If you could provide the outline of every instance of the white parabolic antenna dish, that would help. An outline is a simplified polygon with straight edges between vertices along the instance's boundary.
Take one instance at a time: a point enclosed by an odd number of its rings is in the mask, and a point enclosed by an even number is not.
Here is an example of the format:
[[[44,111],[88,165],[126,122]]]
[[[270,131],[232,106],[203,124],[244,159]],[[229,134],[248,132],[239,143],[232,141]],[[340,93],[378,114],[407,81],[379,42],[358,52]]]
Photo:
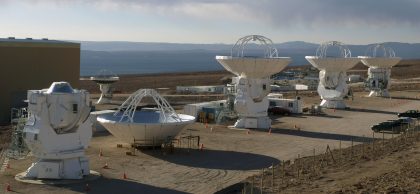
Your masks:
[[[360,61],[360,59],[355,57],[351,57],[351,53],[349,49],[344,46],[345,45],[337,41],[331,41],[321,44],[320,46],[317,50],[316,52],[316,56],[306,56],[305,58],[315,67],[320,70],[324,70],[328,71],[337,72],[345,71],[352,68],[353,67]],[[336,46],[340,49],[339,50],[338,56],[327,56],[327,51],[330,46]]]
[[[315,67],[320,70],[324,70],[337,72],[346,71],[350,69],[356,65],[360,60],[361,59],[355,58],[321,58],[314,56],[306,56],[305,58]]]
[[[402,59],[398,57],[388,58],[372,58],[365,56],[359,56],[363,64],[369,67],[382,68],[391,68],[391,67],[396,65]]]
[[[377,45],[372,45],[368,47],[367,51],[365,56],[361,56],[357,57],[360,58],[363,64],[369,67],[380,68],[391,68],[391,67],[396,65],[402,59],[399,57],[395,57],[395,51],[391,48],[386,47],[382,44],[375,44]]]
[[[174,138],[188,124],[195,122],[195,117],[182,114],[177,114],[167,101],[162,97],[154,89],[140,89],[131,95],[119,108],[115,113],[109,113],[98,116],[97,121],[101,123],[109,132],[126,143],[142,146],[158,146],[170,138]],[[144,97],[152,97],[158,108],[144,108],[141,110],[137,110],[137,107]]]
[[[105,83],[103,84],[109,83],[113,83],[117,81],[119,81],[119,77],[117,75],[110,71],[105,69],[98,71],[97,75],[90,77],[90,80],[94,81],[98,83]]]
[[[282,71],[291,61],[291,57],[278,57],[278,53],[276,48],[272,47],[273,44],[271,40],[263,36],[257,35],[249,35],[251,36],[246,36],[238,40],[234,46],[231,51],[231,56],[216,56],[216,60],[227,70],[238,76],[242,76],[250,78],[262,78],[267,77],[275,73]],[[250,57],[244,56],[244,50],[249,41],[258,41],[261,45],[265,46],[265,50],[264,57]]]
[[[292,60],[288,57],[284,57],[264,58],[242,58],[226,56],[216,56],[216,60],[227,70],[233,73],[238,76],[242,75],[243,76],[251,78],[262,78],[270,76],[274,73],[282,71],[290,62]]]

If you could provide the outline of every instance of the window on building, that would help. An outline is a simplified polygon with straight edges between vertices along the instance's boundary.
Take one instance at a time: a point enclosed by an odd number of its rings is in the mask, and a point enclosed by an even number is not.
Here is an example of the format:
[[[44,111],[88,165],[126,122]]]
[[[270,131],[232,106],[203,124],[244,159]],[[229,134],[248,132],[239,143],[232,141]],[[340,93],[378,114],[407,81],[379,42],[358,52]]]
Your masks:
[[[269,104],[269,106],[276,106],[276,103],[274,101],[270,101]]]

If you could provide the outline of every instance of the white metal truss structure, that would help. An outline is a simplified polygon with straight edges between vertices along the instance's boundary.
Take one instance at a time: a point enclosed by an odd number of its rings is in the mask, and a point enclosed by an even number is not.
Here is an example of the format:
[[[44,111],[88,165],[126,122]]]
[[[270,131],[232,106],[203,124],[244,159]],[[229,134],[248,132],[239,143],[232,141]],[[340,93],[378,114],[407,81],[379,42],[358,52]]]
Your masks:
[[[167,121],[167,117],[169,116],[176,120],[176,121],[181,122],[182,120],[172,107],[170,105],[156,90],[152,89],[140,89],[135,92],[129,96],[127,100],[119,107],[117,112],[113,115],[117,117],[119,113],[123,111],[123,113],[120,119],[120,122],[128,121],[128,122],[132,123],[134,122],[134,118],[137,108],[137,107],[141,101],[144,97],[151,97],[154,101],[156,104],[158,109],[161,113],[160,115],[160,119],[162,122]]]
[[[11,112],[12,135],[9,151],[9,157],[11,157],[15,159],[20,159],[24,158],[28,154],[29,150],[24,141],[24,139],[23,130],[28,119],[28,114],[27,108],[13,108],[12,107]]]
[[[25,126],[28,116],[27,108],[11,108],[11,124],[12,128],[11,141],[7,149],[2,150],[0,154],[0,173],[4,173],[8,166],[10,159],[16,159],[14,160],[24,159],[28,155],[29,151],[27,146],[24,141],[23,130]]]
[[[337,41],[330,41],[322,43],[317,49],[316,52],[316,56],[319,58],[326,58],[328,57],[327,52],[328,48],[335,46],[339,48],[340,53],[340,57],[344,58],[348,58],[351,57],[351,51],[346,47],[344,43]]]
[[[375,44],[368,47],[365,53],[365,56],[368,56],[373,58],[376,57],[381,57],[390,58],[395,57],[395,52],[392,48],[388,47],[386,47],[382,44]]]
[[[264,56],[265,58],[269,58],[278,57],[278,53],[277,49],[273,47],[273,43],[272,40],[266,37],[259,35],[249,35],[239,39],[235,44],[231,50],[231,57],[244,57],[244,51],[246,47],[250,41],[257,42],[261,45],[265,47],[265,51]]]

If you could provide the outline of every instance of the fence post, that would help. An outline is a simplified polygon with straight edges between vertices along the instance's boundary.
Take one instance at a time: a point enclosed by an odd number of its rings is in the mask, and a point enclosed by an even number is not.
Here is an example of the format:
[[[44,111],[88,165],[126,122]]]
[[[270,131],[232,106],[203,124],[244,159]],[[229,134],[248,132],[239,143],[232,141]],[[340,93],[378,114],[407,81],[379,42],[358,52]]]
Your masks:
[[[314,175],[316,172],[316,164],[315,151],[315,147],[313,150],[313,167]]]
[[[382,143],[382,147],[386,146],[385,145],[385,141],[384,132],[383,133],[382,131],[383,137],[382,141],[383,139]]]
[[[376,133],[372,132],[372,142],[373,156],[375,153],[375,134]]]
[[[361,146],[362,151],[362,155],[361,158],[365,157],[364,156],[364,143],[365,145],[364,141]],[[365,139],[365,137],[363,134],[363,139]]]
[[[255,176],[252,176],[251,189],[251,194],[253,194],[254,188],[254,182]]]
[[[339,155],[340,153],[339,161],[342,161],[342,154],[341,143],[341,139],[339,142]]]
[[[283,173],[282,184],[284,182],[285,176],[286,175],[285,170],[285,162],[283,159],[283,163],[282,170],[283,168]]]
[[[300,154],[298,154],[298,159],[297,159],[295,164],[297,171],[297,180],[300,181],[300,161],[301,163],[300,158]]]
[[[274,191],[274,167],[275,169],[273,162],[272,165],[272,183],[271,181],[272,185],[271,183],[272,191]]]
[[[263,194],[263,187],[264,173],[264,169],[263,167],[261,175],[260,188],[260,193]]]
[[[353,143],[354,145],[353,136],[351,139],[351,159],[353,159]]]

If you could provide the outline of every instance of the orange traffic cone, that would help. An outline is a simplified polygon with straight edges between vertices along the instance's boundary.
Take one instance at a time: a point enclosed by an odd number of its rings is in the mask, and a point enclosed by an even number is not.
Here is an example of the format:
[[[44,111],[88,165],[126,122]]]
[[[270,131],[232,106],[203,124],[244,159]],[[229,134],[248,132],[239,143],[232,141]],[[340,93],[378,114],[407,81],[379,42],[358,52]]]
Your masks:
[[[208,127],[208,123],[206,121],[205,126],[206,130]]]
[[[7,183],[6,186],[6,192],[8,192],[12,191],[11,187],[9,183]]]
[[[89,184],[86,184],[85,187],[85,191],[87,192],[91,191],[90,190]]]
[[[123,175],[123,179],[128,179],[127,176],[127,175],[124,171]]]
[[[247,134],[250,134],[250,130],[247,130]]]
[[[102,167],[105,169],[109,169],[109,167],[107,163],[104,163],[106,164]]]

